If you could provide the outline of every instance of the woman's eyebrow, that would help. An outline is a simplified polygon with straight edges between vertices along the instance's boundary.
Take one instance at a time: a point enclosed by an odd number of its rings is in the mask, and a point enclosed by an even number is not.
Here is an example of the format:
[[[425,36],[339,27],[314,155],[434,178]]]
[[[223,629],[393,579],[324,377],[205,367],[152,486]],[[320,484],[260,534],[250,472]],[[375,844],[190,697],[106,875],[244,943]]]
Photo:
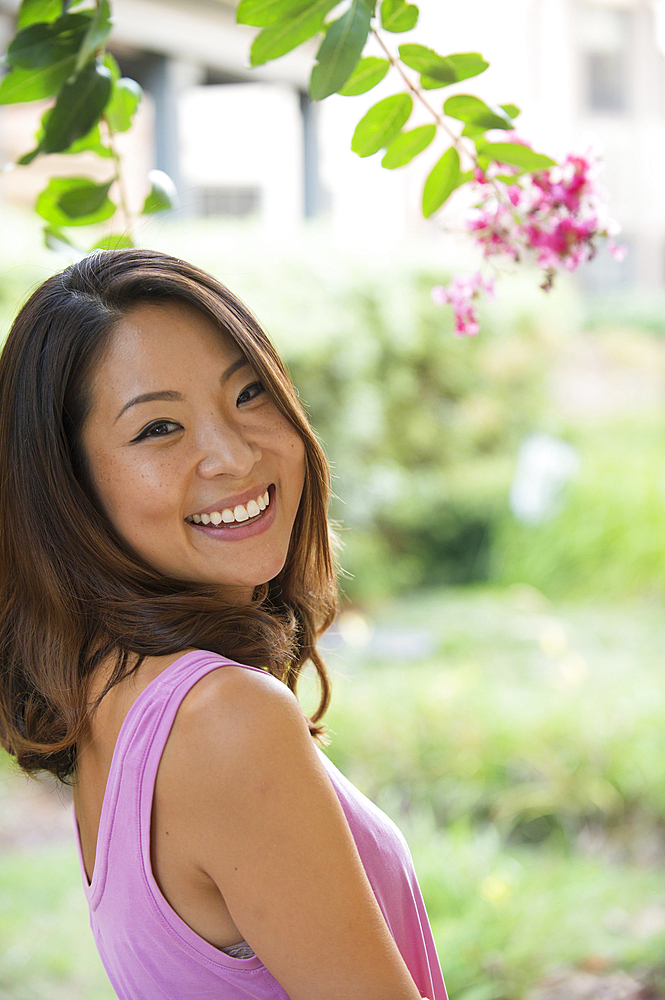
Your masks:
[[[243,356],[233,363],[229,367],[222,375],[220,379],[220,384],[224,385],[232,375],[236,373],[240,369],[245,366],[249,366],[249,362],[247,358]]]
[[[143,403],[157,401],[184,401],[182,394],[174,390],[164,390],[140,394],[133,398],[126,403],[116,417],[114,423],[132,406]],[[241,368],[249,364],[249,362],[245,357],[241,357],[230,366],[226,370],[220,378],[220,384],[224,385],[232,375]]]
[[[173,390],[163,390],[141,394],[135,397],[126,403],[116,417],[114,423],[131,407],[138,404],[155,401],[182,401],[183,397],[181,393]]]

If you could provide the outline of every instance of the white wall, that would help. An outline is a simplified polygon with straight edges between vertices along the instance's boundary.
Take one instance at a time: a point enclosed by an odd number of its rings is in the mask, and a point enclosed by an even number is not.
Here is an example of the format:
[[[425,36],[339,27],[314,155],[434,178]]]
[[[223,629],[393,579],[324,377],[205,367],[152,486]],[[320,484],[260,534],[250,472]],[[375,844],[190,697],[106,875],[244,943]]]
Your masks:
[[[297,90],[285,84],[249,83],[192,87],[183,93],[179,101],[180,139],[182,146],[181,172],[185,186],[258,187],[261,191],[261,216],[263,224],[269,231],[288,233],[299,223],[303,213],[303,176],[302,125]]]
[[[635,29],[630,58],[632,106],[627,115],[590,114],[585,107],[578,0],[481,0],[445,4],[438,0],[420,0],[421,17],[417,28],[408,34],[384,36],[393,50],[404,41],[426,42],[441,53],[479,50],[491,65],[484,75],[427,95],[439,111],[451,92],[471,92],[493,103],[514,102],[523,109],[516,129],[538,149],[557,158],[572,150],[582,151],[590,145],[602,152],[607,165],[602,180],[610,195],[611,214],[621,223],[634,246],[631,266],[638,284],[653,286],[665,282],[665,203],[661,179],[665,155],[665,60],[656,43],[655,7],[651,0],[607,0],[598,6],[618,6],[633,11]],[[381,153],[362,162],[348,150],[355,123],[372,103],[402,87],[392,71],[383,83],[368,94],[353,98],[331,97],[322,107],[324,179],[331,190],[336,229],[350,233],[377,232],[393,242],[437,229],[455,218],[455,206],[428,225],[419,221],[419,202],[424,176],[446,146],[442,138],[408,167],[389,173],[380,167]],[[661,3],[661,40],[665,47],[665,3]],[[412,124],[426,120],[417,114]]]

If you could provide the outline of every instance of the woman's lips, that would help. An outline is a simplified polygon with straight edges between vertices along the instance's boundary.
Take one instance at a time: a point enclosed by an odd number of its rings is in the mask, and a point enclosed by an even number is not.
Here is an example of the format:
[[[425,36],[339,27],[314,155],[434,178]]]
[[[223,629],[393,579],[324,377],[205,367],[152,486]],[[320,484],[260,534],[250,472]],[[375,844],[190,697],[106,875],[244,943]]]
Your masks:
[[[276,508],[276,490],[273,483],[269,488],[270,502],[264,511],[250,519],[243,522],[220,523],[220,525],[186,522],[192,529],[218,541],[239,541],[259,535],[268,529],[274,521]]]
[[[248,502],[252,500],[256,501],[259,495],[265,494],[266,491],[270,492],[270,496],[274,496],[274,484],[265,483],[264,485],[250,488],[242,493],[229,498],[225,498],[217,503],[208,507],[202,509],[195,514],[189,515],[185,520],[191,520],[198,515],[210,514],[216,511],[220,512],[224,509],[233,509],[238,505],[246,506]]]

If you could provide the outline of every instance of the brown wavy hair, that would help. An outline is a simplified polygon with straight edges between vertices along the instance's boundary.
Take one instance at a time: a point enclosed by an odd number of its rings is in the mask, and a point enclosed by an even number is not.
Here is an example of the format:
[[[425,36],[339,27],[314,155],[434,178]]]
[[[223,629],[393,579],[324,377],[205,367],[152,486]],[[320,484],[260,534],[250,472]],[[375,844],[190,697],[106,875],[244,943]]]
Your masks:
[[[263,667],[294,690],[306,661],[313,663],[319,678],[320,702],[309,723],[312,735],[321,739],[325,730],[319,723],[331,699],[329,679],[315,642],[332,621],[336,608],[335,576],[327,517],[330,488],[329,468],[283,364],[263,330],[244,304],[216,279],[187,262],[159,253],[141,250],[97,251],[45,281],[16,316],[0,360],[0,741],[26,772],[49,771],[65,782],[76,768],[76,747],[86,733],[90,711],[90,679],[99,663],[115,655],[111,676],[96,705],[110,688],[138,668],[146,655],[170,655],[191,648],[207,649],[246,664]],[[216,587],[164,577],[141,559],[113,529],[94,494],[79,438],[91,405],[90,380],[119,320],[138,303],[187,303],[207,315],[237,344],[280,409],[301,435],[305,448],[305,482],[284,568],[275,579],[257,589],[250,605],[228,605]]]

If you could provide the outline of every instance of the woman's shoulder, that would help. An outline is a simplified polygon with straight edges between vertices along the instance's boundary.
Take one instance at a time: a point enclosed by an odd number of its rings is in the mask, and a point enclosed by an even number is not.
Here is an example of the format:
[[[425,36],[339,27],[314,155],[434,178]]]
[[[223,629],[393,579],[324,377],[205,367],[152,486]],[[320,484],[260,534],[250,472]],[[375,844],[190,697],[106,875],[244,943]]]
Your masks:
[[[210,670],[191,687],[180,704],[160,760],[156,791],[175,805],[179,823],[184,824],[199,866],[206,870],[209,861],[202,845],[213,842],[223,828],[231,838],[237,830],[224,827],[230,815],[254,813],[258,803],[273,795],[281,798],[277,790],[287,781],[303,792],[310,781],[327,781],[302,707],[286,685],[266,671],[252,670],[228,661],[217,669]]]
[[[230,664],[206,674],[185,699],[160,768],[155,798],[161,813],[161,828],[182,846],[190,869],[203,874],[217,889],[238,929],[289,996],[396,998],[414,1000],[420,996],[396,947],[368,878],[341,803],[310,735],[304,712],[287,686],[269,674]]]
[[[251,749],[255,751],[275,740],[282,742],[288,737],[297,742],[304,740],[312,743],[305,714],[295,696],[283,682],[265,670],[255,669],[220,658],[219,667],[204,674],[187,692],[180,705],[173,728],[172,739],[183,744],[195,742],[208,759],[221,755],[228,762],[231,747],[234,755]]]
[[[285,683],[265,669],[249,666],[203,650],[191,650],[187,653],[196,653],[213,667],[200,678],[187,693],[180,708],[185,717],[193,713],[200,719],[199,713],[210,713],[214,716],[228,708],[239,708],[242,701],[247,701],[247,707],[258,711],[289,704],[299,705],[297,700]]]

